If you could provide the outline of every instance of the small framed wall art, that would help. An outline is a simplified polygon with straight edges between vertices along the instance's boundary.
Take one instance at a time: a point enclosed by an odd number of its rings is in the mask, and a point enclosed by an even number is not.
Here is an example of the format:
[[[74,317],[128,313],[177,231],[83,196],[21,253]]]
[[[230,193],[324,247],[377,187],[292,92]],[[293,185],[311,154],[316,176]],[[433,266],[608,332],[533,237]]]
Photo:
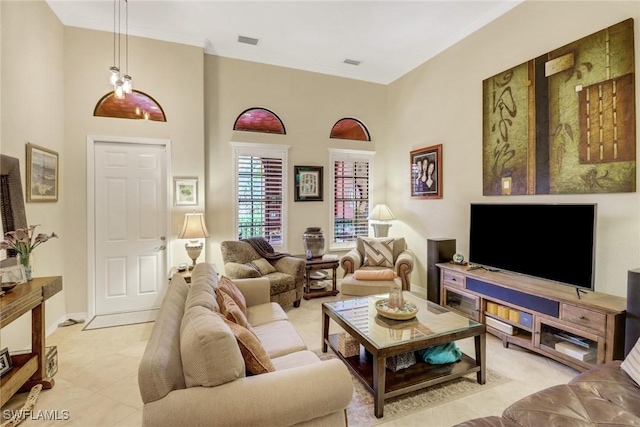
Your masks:
[[[295,201],[323,201],[323,167],[319,166],[295,166]]]
[[[26,144],[26,185],[27,189],[26,194],[26,202],[57,202],[58,198],[59,156],[57,152],[29,143]]]
[[[9,354],[8,348],[3,348],[5,349],[0,350],[0,377],[9,372],[12,368],[13,367],[12,360]]]
[[[174,180],[174,197],[176,206],[193,206],[198,205],[198,178],[194,177],[176,177]]]
[[[442,199],[442,144],[433,146],[414,150],[410,152],[410,179],[411,177],[410,189],[412,198],[431,199]]]

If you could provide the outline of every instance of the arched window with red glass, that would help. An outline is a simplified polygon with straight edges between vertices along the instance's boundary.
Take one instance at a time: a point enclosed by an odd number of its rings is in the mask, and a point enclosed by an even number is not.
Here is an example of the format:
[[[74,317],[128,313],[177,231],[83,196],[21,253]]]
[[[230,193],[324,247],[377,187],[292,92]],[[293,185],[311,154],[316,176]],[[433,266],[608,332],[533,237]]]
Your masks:
[[[342,118],[335,123],[332,128],[330,134],[330,138],[337,139],[343,139],[365,141],[371,141],[370,134],[367,128],[360,120],[353,118]]]
[[[252,107],[242,112],[237,118],[234,124],[233,130],[278,134],[286,134],[285,126],[281,119],[273,112],[265,108],[259,107]]]

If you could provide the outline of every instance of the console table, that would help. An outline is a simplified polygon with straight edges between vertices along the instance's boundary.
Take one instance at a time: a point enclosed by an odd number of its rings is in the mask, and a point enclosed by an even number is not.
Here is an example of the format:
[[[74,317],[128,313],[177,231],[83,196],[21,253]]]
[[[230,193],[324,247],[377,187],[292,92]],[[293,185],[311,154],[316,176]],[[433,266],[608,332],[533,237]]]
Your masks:
[[[32,320],[32,348],[31,353],[16,355],[12,356],[13,368],[0,379],[0,408],[18,391],[29,391],[35,384],[42,384],[45,389],[53,388],[54,380],[45,376],[45,334],[46,330],[45,319],[45,301],[62,290],[62,276],[34,278],[30,281],[16,286],[11,292],[6,293],[0,297],[0,328],[4,327],[24,314],[31,310]]]
[[[624,328],[627,299],[602,293],[589,291],[577,293],[575,288],[542,279],[505,272],[493,272],[482,269],[470,270],[468,266],[457,265],[450,263],[439,263],[441,282],[441,305],[472,319],[486,324],[488,332],[502,339],[505,348],[511,343],[544,355],[580,371],[584,371],[598,364],[624,358]]]

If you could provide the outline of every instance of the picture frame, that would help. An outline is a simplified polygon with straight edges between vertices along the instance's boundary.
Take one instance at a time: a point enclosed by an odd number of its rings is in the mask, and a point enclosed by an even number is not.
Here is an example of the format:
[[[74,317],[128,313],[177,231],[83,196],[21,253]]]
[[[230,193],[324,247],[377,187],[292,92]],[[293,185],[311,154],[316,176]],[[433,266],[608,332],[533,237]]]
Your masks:
[[[19,284],[28,282],[25,270],[23,265],[18,264],[14,265],[0,268],[0,275],[2,282],[15,282]]]
[[[442,183],[443,170],[442,155],[442,144],[417,149],[410,152],[410,188],[411,198],[424,199],[443,199]]]
[[[6,347],[1,350],[0,351],[0,377],[1,377],[10,371],[13,367],[13,363],[9,353],[9,351],[7,347]]]
[[[323,166],[294,166],[294,173],[295,201],[323,201]]]
[[[198,205],[198,177],[176,177],[174,180],[174,206],[194,206]]]
[[[59,167],[59,156],[57,152],[31,143],[26,143],[26,202],[58,202]]]

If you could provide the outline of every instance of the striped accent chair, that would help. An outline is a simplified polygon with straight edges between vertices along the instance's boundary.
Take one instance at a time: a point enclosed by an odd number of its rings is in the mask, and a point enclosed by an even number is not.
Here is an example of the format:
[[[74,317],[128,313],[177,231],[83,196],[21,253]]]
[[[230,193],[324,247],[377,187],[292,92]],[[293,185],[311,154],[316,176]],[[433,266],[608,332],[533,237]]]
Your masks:
[[[356,246],[341,258],[340,264],[344,271],[344,277],[341,282],[341,295],[369,295],[388,292],[394,286],[400,287],[404,290],[410,290],[410,278],[414,265],[414,253],[407,246],[404,238],[366,238],[358,237]],[[358,270],[384,270],[391,269],[395,272],[397,277],[393,280],[357,280],[353,274]]]

